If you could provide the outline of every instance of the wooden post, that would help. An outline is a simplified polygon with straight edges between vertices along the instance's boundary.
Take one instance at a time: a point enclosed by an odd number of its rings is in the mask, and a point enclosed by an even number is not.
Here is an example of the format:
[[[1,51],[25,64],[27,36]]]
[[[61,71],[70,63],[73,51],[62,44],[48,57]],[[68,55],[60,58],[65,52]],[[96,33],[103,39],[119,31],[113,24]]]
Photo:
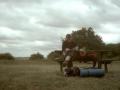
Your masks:
[[[100,60],[98,63],[98,68],[100,68],[101,70],[102,66],[102,62]]]
[[[61,61],[59,62],[60,66],[60,71],[63,72],[63,62]]]
[[[107,63],[104,64],[105,70],[105,72],[109,72],[108,71]]]
[[[56,58],[55,60],[59,63],[60,67],[60,71],[63,72],[63,59],[61,58]]]

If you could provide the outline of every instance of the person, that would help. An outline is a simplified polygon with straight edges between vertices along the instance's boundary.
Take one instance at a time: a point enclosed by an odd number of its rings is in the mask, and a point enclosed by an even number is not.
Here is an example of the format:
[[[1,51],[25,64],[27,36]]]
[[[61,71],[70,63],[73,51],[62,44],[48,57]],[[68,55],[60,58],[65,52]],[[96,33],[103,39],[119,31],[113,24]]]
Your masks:
[[[67,67],[68,68],[69,68],[73,67],[72,60],[71,61],[72,56],[72,52],[73,50],[77,50],[78,49],[77,45],[74,41],[71,35],[69,34],[67,34],[65,39],[62,44],[62,51],[64,58],[64,60],[63,65]]]

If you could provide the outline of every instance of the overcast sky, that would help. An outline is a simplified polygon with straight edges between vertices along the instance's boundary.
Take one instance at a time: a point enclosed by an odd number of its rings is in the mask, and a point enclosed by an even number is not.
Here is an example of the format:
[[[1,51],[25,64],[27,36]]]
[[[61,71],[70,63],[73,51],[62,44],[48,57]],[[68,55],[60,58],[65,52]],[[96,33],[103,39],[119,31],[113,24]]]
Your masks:
[[[38,52],[42,53],[42,54],[46,55],[50,52],[57,49],[61,49],[61,37],[65,37],[66,33],[70,33],[74,30],[80,29],[82,26],[89,27],[93,27],[96,33],[100,35],[103,39],[104,42],[109,43],[119,43],[120,41],[120,0],[0,0],[0,51],[1,53],[5,52],[9,52],[13,54],[15,56],[28,56],[33,53]]]

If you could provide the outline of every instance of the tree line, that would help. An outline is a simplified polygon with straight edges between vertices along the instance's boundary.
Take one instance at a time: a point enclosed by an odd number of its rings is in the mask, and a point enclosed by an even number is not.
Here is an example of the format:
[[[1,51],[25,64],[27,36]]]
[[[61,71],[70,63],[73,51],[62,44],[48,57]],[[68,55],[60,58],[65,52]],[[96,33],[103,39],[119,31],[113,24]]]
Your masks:
[[[16,60],[16,56],[15,58],[11,53],[1,53],[0,56],[0,60]],[[38,53],[35,53],[31,55],[30,54],[29,60],[43,60],[44,58],[45,57],[41,54],[37,52]]]
[[[120,43],[114,44],[106,44],[99,35],[97,35],[92,27],[87,28],[85,27],[84,27],[80,29],[75,31],[72,31],[72,33],[69,33],[72,35],[73,39],[77,44],[80,48],[84,46],[85,46],[87,50],[110,50],[113,52],[108,56],[113,57],[120,57]],[[62,52],[60,50],[56,50],[51,52],[50,52],[47,57],[47,58],[52,60],[56,58],[61,56]],[[44,59],[44,55],[43,55],[40,53],[36,53],[32,54],[29,58],[29,60],[42,60]],[[15,58],[12,54],[8,53],[3,53],[5,54],[0,54],[0,60],[3,59],[14,60]],[[63,37],[62,42],[64,39]]]
[[[115,44],[111,43],[113,44],[106,44],[102,39],[102,37],[95,33],[95,30],[91,27],[88,28],[84,27],[82,29],[74,31],[73,30],[71,34],[73,38],[73,39],[81,49],[84,45],[85,46],[87,50],[109,50],[113,52],[111,53],[109,53],[105,56],[113,58],[116,57],[120,57],[120,43]],[[54,51],[52,51],[48,56],[48,58],[53,60],[54,59],[60,56],[61,52],[62,51],[56,50]],[[64,37],[63,40],[61,41],[64,41]]]

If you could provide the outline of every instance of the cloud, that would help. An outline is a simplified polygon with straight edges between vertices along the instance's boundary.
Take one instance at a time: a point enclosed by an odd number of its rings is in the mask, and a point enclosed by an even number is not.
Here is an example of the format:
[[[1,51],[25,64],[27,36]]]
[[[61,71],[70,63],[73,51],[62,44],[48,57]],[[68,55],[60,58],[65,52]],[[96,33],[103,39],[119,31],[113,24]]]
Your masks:
[[[3,52],[10,52],[17,56],[28,56],[33,53],[38,51],[46,55],[51,51],[58,49],[61,49],[61,37],[65,37],[66,33],[70,33],[74,30],[79,30],[82,26],[93,27],[96,33],[100,35],[106,43],[118,43],[120,40],[119,32],[120,24],[120,6],[119,4],[120,0],[103,0],[105,1],[97,0],[46,0],[0,0],[0,48],[1,46],[0,51]]]
[[[104,42],[109,43],[113,43],[111,42],[117,43],[118,43],[118,42],[120,39],[120,35],[119,34],[115,34],[109,33],[110,34],[103,33],[105,34],[100,34],[103,38],[104,36]]]
[[[120,8],[120,0],[111,0],[112,3],[119,8]]]
[[[23,36],[23,32],[18,30],[13,30],[9,28],[5,27],[0,27],[0,35],[1,37],[14,38],[22,38]]]

